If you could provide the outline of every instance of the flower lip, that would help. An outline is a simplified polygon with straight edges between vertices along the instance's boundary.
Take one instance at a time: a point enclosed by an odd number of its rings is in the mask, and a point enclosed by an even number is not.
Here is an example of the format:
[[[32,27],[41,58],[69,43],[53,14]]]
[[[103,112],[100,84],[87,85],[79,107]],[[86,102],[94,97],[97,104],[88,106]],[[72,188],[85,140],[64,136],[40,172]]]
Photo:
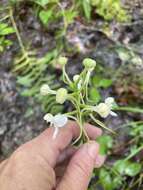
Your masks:
[[[59,128],[64,127],[68,121],[68,119],[66,115],[62,114],[60,114],[60,113],[54,116],[52,114],[48,113],[44,116],[44,120],[45,120],[52,125],[55,129],[53,135],[53,139],[55,139],[59,131]]]
[[[54,121],[53,122],[56,128],[57,127],[61,127],[65,126],[68,120],[66,116],[61,114],[56,114],[58,115],[54,116]]]

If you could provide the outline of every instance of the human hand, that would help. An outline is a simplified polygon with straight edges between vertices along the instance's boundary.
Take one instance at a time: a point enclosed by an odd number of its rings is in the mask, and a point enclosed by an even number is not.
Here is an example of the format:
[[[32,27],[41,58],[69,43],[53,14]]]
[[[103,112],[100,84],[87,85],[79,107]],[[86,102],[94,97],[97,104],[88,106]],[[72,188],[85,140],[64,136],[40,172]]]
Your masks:
[[[105,158],[99,155],[99,145],[94,141],[92,141],[83,145],[79,148],[75,148],[69,145],[72,140],[78,137],[79,133],[79,128],[75,122],[69,121],[66,127],[61,128],[57,136],[53,141],[52,137],[54,128],[49,128],[42,133],[41,135],[30,141],[20,147],[12,154],[10,158],[4,161],[0,166],[0,190],[86,190],[88,186],[92,172],[94,167],[99,167],[104,163]],[[85,124],[85,128],[91,140],[95,140],[97,136],[100,136],[102,132],[100,129],[93,126],[89,124]]]

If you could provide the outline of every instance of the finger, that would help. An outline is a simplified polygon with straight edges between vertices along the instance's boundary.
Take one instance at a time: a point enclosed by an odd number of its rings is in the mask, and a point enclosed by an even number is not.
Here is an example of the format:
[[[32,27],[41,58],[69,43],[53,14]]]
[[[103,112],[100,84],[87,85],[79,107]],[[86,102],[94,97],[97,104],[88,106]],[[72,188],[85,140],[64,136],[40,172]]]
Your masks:
[[[85,129],[87,132],[90,138],[90,139],[94,140],[98,137],[102,135],[102,130],[100,128],[96,127],[95,126],[88,123],[85,124]]]
[[[55,170],[56,178],[56,182],[57,180],[57,179],[61,179],[63,176],[69,163],[70,159],[66,159],[65,162],[64,162],[60,165],[56,166],[54,170]]]
[[[93,143],[84,144],[81,149],[78,150],[75,154],[71,160],[63,177],[61,181],[56,190],[64,190],[62,189],[71,190],[86,190],[88,186],[92,172],[94,168],[96,159],[99,151],[99,145],[95,142],[91,142]]]
[[[29,147],[31,152],[32,150],[34,155],[34,153],[35,153],[43,157],[53,168],[56,164],[57,160],[59,156],[66,147],[71,143],[72,139],[74,139],[78,137],[80,132],[79,127],[76,122],[69,121],[67,125],[65,127],[61,128],[56,138],[56,139],[51,138],[53,137],[54,128],[49,128],[43,132],[43,133],[33,140],[26,144],[26,147]],[[101,129],[99,129],[91,125],[87,124],[84,125],[85,129],[87,132],[88,136],[92,139],[94,139],[101,134]]]
[[[71,157],[72,156],[73,156],[78,149],[78,147],[75,147],[71,146],[67,148],[59,155],[56,165],[57,163],[57,165],[60,164]]]
[[[100,168],[104,163],[106,159],[106,156],[101,155],[97,155],[95,163],[95,168]]]

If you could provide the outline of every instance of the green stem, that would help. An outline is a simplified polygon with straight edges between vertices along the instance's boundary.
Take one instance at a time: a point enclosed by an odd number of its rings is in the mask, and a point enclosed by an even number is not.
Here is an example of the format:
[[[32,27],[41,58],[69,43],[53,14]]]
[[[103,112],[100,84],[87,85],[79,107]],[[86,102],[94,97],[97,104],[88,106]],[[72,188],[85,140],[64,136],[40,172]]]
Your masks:
[[[77,122],[79,125],[80,129],[80,133],[78,137],[72,144],[73,145],[74,145],[81,139],[83,132],[83,128],[81,123],[77,120]]]
[[[11,21],[16,33],[18,41],[19,41],[19,44],[21,48],[24,55],[26,55],[27,58],[27,54],[24,46],[20,35],[16,24],[13,16],[13,11],[11,7],[10,9],[10,17]]]
[[[74,111],[66,113],[66,115],[71,116],[77,113],[77,111]]]
[[[65,11],[60,2],[57,2],[57,3],[61,10],[62,16],[63,14],[64,27],[64,34],[65,36],[66,32],[68,24],[66,18]]]
[[[136,125],[143,124],[143,121],[134,121],[136,122],[131,122],[121,125],[115,129],[117,130],[121,128],[127,127],[132,125]]]
[[[66,83],[70,85],[72,82],[68,76],[65,69],[65,65],[63,68],[63,78],[65,82]]]
[[[143,145],[141,146],[137,149],[137,150],[132,153],[127,157],[126,156],[125,160],[128,160],[132,158],[133,157],[143,149]]]
[[[116,132],[115,132],[109,128],[104,125],[105,124],[95,118],[91,113],[90,115],[91,119],[100,126],[105,129],[109,131],[113,134],[116,135]]]
[[[0,23],[1,22],[5,20],[10,17],[10,15],[6,15],[6,16],[0,19]]]
[[[116,111],[120,110],[118,111],[124,111],[136,113],[143,113],[143,109],[130,107],[126,106],[127,107],[114,107],[113,110],[118,110]]]

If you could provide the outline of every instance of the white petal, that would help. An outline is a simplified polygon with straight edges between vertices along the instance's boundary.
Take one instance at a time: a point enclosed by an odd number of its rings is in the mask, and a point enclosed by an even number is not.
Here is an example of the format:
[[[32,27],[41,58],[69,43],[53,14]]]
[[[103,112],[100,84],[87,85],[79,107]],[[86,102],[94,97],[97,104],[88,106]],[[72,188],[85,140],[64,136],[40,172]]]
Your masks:
[[[110,115],[115,116],[113,117],[117,117],[117,114],[115,112],[111,111],[110,110]]]
[[[115,101],[113,97],[109,97],[105,99],[105,103],[110,106],[115,102]]]
[[[59,131],[58,127],[55,127],[55,128],[52,138],[55,139],[56,138]]]
[[[46,121],[49,122],[53,123],[51,122],[53,122],[53,118],[54,118],[52,114],[48,113],[42,118]]]
[[[67,123],[68,119],[65,115],[59,114],[58,114],[54,116],[54,121],[53,122],[55,127],[62,127]]]

